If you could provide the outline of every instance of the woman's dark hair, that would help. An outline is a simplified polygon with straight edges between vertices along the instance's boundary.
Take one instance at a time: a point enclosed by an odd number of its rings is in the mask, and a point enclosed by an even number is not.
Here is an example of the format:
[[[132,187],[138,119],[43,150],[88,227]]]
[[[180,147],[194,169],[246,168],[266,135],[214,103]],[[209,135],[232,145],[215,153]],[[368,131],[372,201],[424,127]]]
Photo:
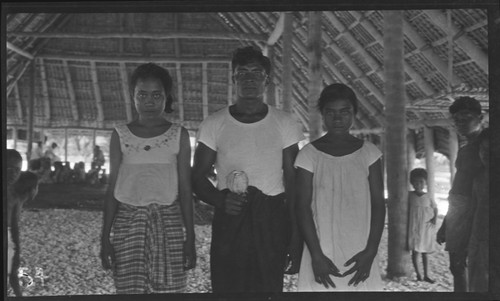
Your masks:
[[[172,79],[168,71],[162,67],[152,63],[148,63],[139,66],[134,70],[130,78],[129,84],[130,94],[133,95],[137,82],[141,79],[143,80],[153,78],[159,80],[163,86],[166,97],[165,112],[169,113],[173,111],[172,107],[173,98],[170,96],[172,88]]]
[[[269,58],[263,55],[261,51],[256,49],[250,45],[246,47],[238,48],[233,52],[232,63],[232,69],[233,73],[237,66],[241,66],[256,62],[260,64],[264,69],[268,76],[271,71],[271,63]]]
[[[423,179],[427,180],[428,175],[426,170],[422,168],[414,168],[410,173],[410,183],[412,183],[415,179],[419,178],[423,178]]]
[[[14,185],[14,190],[18,195],[22,195],[28,193],[38,185],[39,178],[38,177],[35,173],[28,171],[21,172],[21,173],[19,178]]]
[[[334,83],[324,88],[320,95],[317,106],[320,112],[322,112],[326,104],[332,101],[343,99],[348,100],[352,104],[355,115],[357,113],[358,105],[358,101],[356,96],[354,92],[351,88],[346,85],[339,83]]]

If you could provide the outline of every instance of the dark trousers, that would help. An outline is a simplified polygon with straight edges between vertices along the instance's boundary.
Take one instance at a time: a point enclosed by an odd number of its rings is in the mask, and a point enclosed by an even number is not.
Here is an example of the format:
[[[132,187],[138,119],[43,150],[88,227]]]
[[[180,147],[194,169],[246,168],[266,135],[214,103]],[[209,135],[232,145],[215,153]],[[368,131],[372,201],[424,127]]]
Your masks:
[[[248,200],[241,214],[236,216],[228,215],[221,209],[216,209],[212,226],[211,261],[211,273],[212,291],[216,293],[239,292],[282,292],[284,271],[290,232],[288,213],[283,194],[272,196],[265,195],[259,190],[253,187],[249,187]]]

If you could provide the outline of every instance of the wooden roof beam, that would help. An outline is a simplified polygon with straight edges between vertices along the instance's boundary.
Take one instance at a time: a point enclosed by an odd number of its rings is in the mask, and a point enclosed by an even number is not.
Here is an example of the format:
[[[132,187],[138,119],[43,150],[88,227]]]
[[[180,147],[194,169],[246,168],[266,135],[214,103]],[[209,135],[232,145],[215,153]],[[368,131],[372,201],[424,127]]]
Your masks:
[[[274,29],[269,36],[268,40],[267,41],[267,45],[274,45],[279,39],[282,35],[285,27],[285,12],[281,12],[280,15],[279,19],[277,21]]]
[[[77,121],[79,120],[79,116],[77,104],[76,95],[74,90],[73,83],[71,79],[71,75],[67,61],[63,61],[63,69],[65,76],[67,86],[68,90],[70,103],[72,112],[73,119]]]
[[[97,112],[97,127],[103,127],[104,119],[104,114],[102,102],[102,99],[99,85],[97,73],[96,62],[94,61],[90,61],[91,67],[90,69],[92,81],[93,86],[96,104]]]
[[[15,84],[17,84],[17,83],[20,78],[25,72],[29,66],[30,66],[33,61],[31,60],[27,61],[26,61],[22,64],[24,64],[21,68],[20,72],[16,75],[14,79],[8,83],[7,93],[7,97],[11,92]]]
[[[7,41],[6,45],[8,49],[15,52],[20,55],[29,59],[32,60],[34,59],[34,56],[30,53],[21,49],[13,44]]]
[[[127,57],[105,56],[94,56],[72,55],[61,55],[43,54],[36,57],[47,59],[58,60],[79,61],[86,62],[90,61],[99,62],[111,62],[118,63],[116,62],[147,63],[151,62],[158,63],[200,63],[204,62],[215,63],[226,62],[230,61],[230,58],[224,57],[194,57],[190,58],[162,57]]]
[[[466,35],[462,35],[456,39],[455,43],[465,51],[477,64],[485,73],[488,73],[488,58],[486,54],[470,39]],[[450,32],[454,36],[460,35],[460,31],[453,23],[449,29],[449,26],[446,15],[445,15],[438,10],[425,10],[424,13],[426,13],[432,23],[433,23],[440,28],[445,32]]]
[[[127,33],[123,32],[91,33],[71,32],[23,32],[15,31],[7,32],[7,36],[26,37],[45,38],[94,39],[103,39],[118,38],[122,39],[126,38],[131,39],[148,39],[157,40],[183,38],[192,39],[204,39],[227,40],[244,40],[266,42],[269,38],[264,34],[252,33],[222,32],[196,31],[177,30],[162,33],[144,32],[140,33],[134,32]]]
[[[14,89],[14,97],[16,105],[16,110],[18,119],[21,121],[23,120],[23,116],[22,103],[20,97],[19,88],[16,82],[14,85],[13,91]]]

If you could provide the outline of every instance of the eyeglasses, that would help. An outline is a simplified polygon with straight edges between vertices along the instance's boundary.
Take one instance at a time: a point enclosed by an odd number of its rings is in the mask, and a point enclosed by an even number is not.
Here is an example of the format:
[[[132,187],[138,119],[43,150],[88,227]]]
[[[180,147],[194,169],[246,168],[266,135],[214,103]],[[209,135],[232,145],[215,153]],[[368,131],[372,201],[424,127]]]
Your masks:
[[[478,114],[471,112],[463,111],[453,114],[451,116],[453,120],[458,121],[463,121],[470,120],[479,116]]]
[[[259,80],[265,79],[267,77],[267,73],[265,71],[261,70],[253,70],[251,71],[237,71],[234,75],[237,80],[250,77]]]

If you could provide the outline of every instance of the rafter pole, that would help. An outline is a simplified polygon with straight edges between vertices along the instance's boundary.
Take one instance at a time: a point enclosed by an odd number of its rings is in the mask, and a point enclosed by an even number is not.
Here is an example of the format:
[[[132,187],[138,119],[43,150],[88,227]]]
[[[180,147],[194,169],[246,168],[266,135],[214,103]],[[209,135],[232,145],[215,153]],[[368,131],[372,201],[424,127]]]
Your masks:
[[[51,122],[51,106],[49,96],[47,80],[45,65],[43,59],[38,59],[39,66],[40,70],[41,83],[42,89],[42,98],[44,105],[44,117],[46,124],[50,124]]]
[[[121,84],[122,91],[125,103],[125,110],[127,119],[127,123],[128,122],[132,121],[133,116],[132,113],[132,103],[130,90],[127,71],[126,70],[126,65],[124,62],[120,62],[119,65]]]
[[[97,73],[96,62],[94,61],[90,61],[91,67],[91,74],[94,93],[96,103],[97,113],[97,125],[100,129],[103,125],[104,119],[104,114],[102,102],[102,99],[99,85]]]
[[[69,68],[68,63],[67,61],[63,61],[63,68],[65,75],[66,80],[66,84],[68,89],[69,98],[72,111],[72,115],[74,120],[77,121],[79,120],[79,116],[76,98],[76,96],[73,85]]]
[[[23,120],[23,114],[22,105],[20,97],[19,88],[16,82],[14,85],[14,97],[16,105],[16,110],[18,119],[21,121]]]
[[[64,32],[20,32],[16,31],[8,32],[7,36],[25,37],[46,38],[90,39],[108,39],[112,38],[129,39],[147,39],[158,40],[184,38],[191,39],[203,39],[226,40],[241,40],[265,42],[269,39],[266,34],[248,33],[226,32],[194,31],[178,30],[161,33],[154,33],[145,31],[140,33],[136,32],[118,32],[96,33]]]
[[[7,41],[7,49],[8,49],[15,52],[20,55],[25,57],[31,60],[35,59],[34,58],[34,56],[30,53],[26,51],[25,51],[11,43]]]
[[[34,106],[36,95],[35,97],[36,75],[36,64],[31,64],[31,72],[30,93],[29,104],[27,109],[27,157],[28,163],[31,158],[32,150],[33,133],[34,123]]]
[[[466,35],[462,35],[456,39],[455,43],[464,50],[486,74],[488,74],[488,58],[486,54],[470,39]],[[424,12],[434,24],[442,29],[446,32],[446,28],[448,27],[447,20],[446,16],[442,12],[438,10],[424,10]],[[452,23],[450,29],[449,27],[450,33],[454,36],[460,35],[460,30],[454,25]]]
[[[8,83],[7,94],[7,96],[9,96],[14,86],[14,84],[16,84],[20,78],[25,72],[29,66],[30,66],[33,61],[31,60],[29,61],[25,61],[23,66],[19,73],[15,76],[15,79]]]
[[[288,13],[283,12],[282,11],[273,31],[270,35],[267,41],[267,45],[274,45],[279,39],[282,35],[284,31],[285,27],[284,22],[285,24],[285,15]]]

